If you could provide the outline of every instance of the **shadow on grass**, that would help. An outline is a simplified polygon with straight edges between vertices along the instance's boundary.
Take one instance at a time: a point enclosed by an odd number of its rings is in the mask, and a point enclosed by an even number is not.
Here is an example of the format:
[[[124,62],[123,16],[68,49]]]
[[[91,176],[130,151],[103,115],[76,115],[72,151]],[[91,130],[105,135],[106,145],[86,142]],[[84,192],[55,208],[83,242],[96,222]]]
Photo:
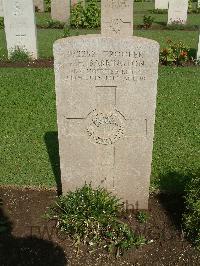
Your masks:
[[[67,260],[63,251],[60,247],[55,245],[53,242],[46,240],[40,239],[34,236],[34,237],[29,236],[29,237],[18,238],[13,236],[12,233],[13,225],[5,214],[3,207],[3,203],[0,198],[0,265],[13,266],[13,265],[18,266],[28,265],[32,266],[41,265],[58,266],[62,266],[67,265]]]
[[[58,136],[58,132],[47,132],[44,137],[45,142],[47,149],[51,165],[53,171],[57,186],[57,194],[60,195],[62,194],[62,187],[60,169],[60,164],[59,151]]]
[[[158,180],[157,187],[159,187],[161,191],[162,192],[158,195],[158,199],[165,210],[172,223],[179,230],[183,229],[182,228],[182,218],[186,208],[185,203],[186,188],[190,183],[193,178],[200,174],[199,170],[198,169],[195,173],[191,173],[183,174],[176,172],[168,172],[164,175],[161,175]]]

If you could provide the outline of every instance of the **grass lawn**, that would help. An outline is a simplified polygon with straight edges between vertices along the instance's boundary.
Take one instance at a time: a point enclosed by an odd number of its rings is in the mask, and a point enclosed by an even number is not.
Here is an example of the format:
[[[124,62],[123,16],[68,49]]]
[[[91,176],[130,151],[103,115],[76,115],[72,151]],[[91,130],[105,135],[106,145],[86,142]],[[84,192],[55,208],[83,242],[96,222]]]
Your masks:
[[[0,166],[0,184],[31,185],[50,187],[55,186],[55,168],[58,167],[56,136],[57,129],[56,124],[56,115],[54,85],[54,77],[52,69],[22,69],[0,68],[0,77],[1,120],[0,137],[1,141]],[[179,175],[187,174],[198,170],[200,161],[199,113],[200,85],[200,68],[191,67],[187,68],[160,67],[159,71],[158,94],[153,161],[152,176],[156,177],[167,176],[169,172]],[[49,157],[49,152],[53,158],[54,171],[53,171]]]
[[[133,17],[134,21],[134,25],[139,25],[143,24],[143,17],[144,15],[151,16],[155,18],[155,24],[159,24],[162,23],[166,24],[167,22],[167,12],[164,14],[154,14],[150,11],[154,10],[154,3],[149,3],[135,2],[134,5],[134,12]],[[37,25],[44,26],[45,26],[48,20],[51,19],[50,13],[36,13],[36,21]],[[189,14],[188,17],[188,25],[199,25],[200,23],[199,18],[200,14]],[[195,2],[193,5],[194,9],[195,7]]]
[[[134,30],[134,35],[148,38],[153,39],[159,42],[162,47],[166,47],[166,41],[169,39],[177,41],[183,41],[188,47],[192,48],[197,49],[199,34],[197,31],[189,31],[173,30],[175,31],[164,30],[160,31],[156,30]],[[48,58],[53,56],[52,48],[54,41],[62,37],[64,31],[57,29],[38,29],[38,42],[39,58]],[[0,59],[4,59],[7,57],[7,53],[5,35],[3,30],[0,30]],[[72,33],[74,35],[81,34],[79,35],[86,34],[99,33],[99,30],[73,30]]]

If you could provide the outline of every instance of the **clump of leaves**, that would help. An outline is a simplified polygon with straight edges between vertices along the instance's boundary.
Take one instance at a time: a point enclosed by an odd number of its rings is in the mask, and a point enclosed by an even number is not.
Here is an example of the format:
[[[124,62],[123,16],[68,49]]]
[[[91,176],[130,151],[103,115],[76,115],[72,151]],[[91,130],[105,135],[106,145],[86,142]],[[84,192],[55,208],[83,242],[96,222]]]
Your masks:
[[[188,236],[192,239],[199,249],[200,249],[200,175],[195,175],[197,176],[194,176],[186,187],[186,197],[185,195],[186,210],[183,216],[183,222]]]
[[[71,36],[71,32],[70,28],[68,24],[65,24],[63,28],[63,36],[64,38],[69,37]]]
[[[151,28],[154,21],[154,18],[152,16],[148,16],[144,15],[143,20],[143,25],[145,29],[147,29]]]
[[[150,13],[157,14],[166,14],[168,12],[167,9],[154,9],[150,11],[152,12]]]
[[[143,211],[139,211],[137,214],[137,216],[136,216],[138,221],[141,223],[146,223],[147,222],[149,218],[149,214],[147,212]]]
[[[0,29],[4,29],[4,18],[2,17],[0,17]]]
[[[31,60],[31,57],[28,51],[17,46],[16,48],[11,51],[10,56],[9,58],[11,62],[27,62]]]
[[[74,192],[70,192],[65,196],[59,197],[54,207],[52,207],[49,213],[49,218],[57,219],[60,229],[70,235],[70,236],[78,246],[81,242],[89,245],[93,247],[101,247],[105,248],[110,252],[116,252],[116,256],[120,254],[125,250],[133,246],[138,246],[145,243],[145,239],[142,237],[137,237],[132,231],[129,226],[120,220],[120,215],[122,211],[123,207],[118,198],[112,195],[103,188],[93,189],[91,185],[85,184],[83,187],[78,189]]]
[[[64,25],[64,23],[56,20],[50,19],[49,18],[46,22],[47,28],[50,28],[55,29],[53,28],[58,29],[63,29]]]
[[[165,48],[161,50],[160,55],[160,60],[162,64],[167,65],[173,64],[178,65],[182,65],[182,63],[190,60],[190,58],[189,54],[190,50],[185,44],[180,41],[181,42],[174,42],[170,40],[168,40],[168,47]]]
[[[85,5],[84,7],[82,2],[80,2],[74,5],[73,6],[71,10],[70,24],[72,27],[79,28],[95,28],[100,26],[100,9],[96,0],[90,0],[86,6]]]
[[[45,10],[46,12],[50,12],[51,10],[51,0],[44,0],[45,4]]]

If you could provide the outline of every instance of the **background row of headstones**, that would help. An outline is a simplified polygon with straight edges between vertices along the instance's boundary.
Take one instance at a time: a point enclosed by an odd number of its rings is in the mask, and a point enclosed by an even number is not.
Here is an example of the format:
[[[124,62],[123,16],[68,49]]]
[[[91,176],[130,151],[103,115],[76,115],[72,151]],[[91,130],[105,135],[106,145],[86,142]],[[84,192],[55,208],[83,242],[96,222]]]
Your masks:
[[[0,10],[4,9],[4,19],[6,36],[8,53],[15,47],[24,47],[32,56],[32,58],[37,58],[36,31],[34,8],[34,5],[37,5],[39,10],[44,10],[44,0],[0,0]],[[188,0],[169,0],[168,19],[168,24],[175,22],[185,24],[187,20]],[[70,15],[70,3],[75,4],[80,0],[52,0],[51,4],[52,6],[52,18],[56,20],[67,21]],[[110,19],[114,20],[118,19],[118,12],[110,14],[109,7],[105,10],[102,9],[103,15],[103,19]],[[131,20],[131,25],[129,31],[132,31],[133,25],[133,20]],[[156,0],[166,4],[167,0]],[[133,9],[132,7],[129,13],[132,18]],[[104,32],[109,32],[109,28],[101,30]],[[128,14],[124,14],[125,17],[129,16]]]
[[[184,24],[185,24],[187,20],[188,0],[155,0],[155,9],[168,9],[168,24],[170,24],[174,22],[178,22]],[[52,0],[51,3],[51,16],[53,20],[64,22],[68,21],[70,17],[70,5],[73,5],[81,1],[84,5],[85,1],[86,0]],[[40,13],[45,11],[45,5],[44,0],[33,0],[34,5]],[[4,0],[0,0],[0,17],[4,16],[3,7],[3,1],[6,1]],[[200,7],[200,0],[198,0],[198,7]]]
[[[155,9],[168,9],[168,7],[170,0],[155,0]],[[200,8],[200,0],[198,0],[197,5],[198,8]]]

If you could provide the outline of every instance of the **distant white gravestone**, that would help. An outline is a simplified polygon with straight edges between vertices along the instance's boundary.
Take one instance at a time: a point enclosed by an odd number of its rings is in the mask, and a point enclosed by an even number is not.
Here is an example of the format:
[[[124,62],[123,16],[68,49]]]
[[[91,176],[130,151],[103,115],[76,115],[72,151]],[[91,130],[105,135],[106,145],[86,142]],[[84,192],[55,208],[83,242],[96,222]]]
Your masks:
[[[155,9],[168,9],[168,6],[169,0],[155,0]]]
[[[101,8],[101,31],[102,35],[107,36],[119,36],[117,35],[132,36],[133,34],[133,1],[131,0],[127,0],[123,1],[119,0],[117,1],[108,0],[106,1],[102,1]]]
[[[188,2],[188,0],[169,0],[168,18],[168,24],[176,23],[179,24],[186,24],[187,20]]]
[[[197,7],[200,8],[200,0],[198,0]]]
[[[85,0],[71,0],[71,4],[72,6],[80,2],[82,2],[83,5],[85,5]]]
[[[159,44],[152,40],[132,36],[129,26],[118,27],[117,35],[115,28],[108,27],[108,18],[101,20],[107,25],[102,25],[104,35],[91,35],[71,37],[56,41],[54,45],[54,59],[56,90],[57,112],[62,187],[64,194],[79,187],[83,186],[85,182],[90,183],[95,187],[102,186],[122,199],[127,204],[126,208],[148,209],[148,203],[153,142],[158,73],[159,51]],[[113,13],[119,14],[130,1],[121,0],[102,0],[103,9],[108,1],[111,6],[108,14],[109,18],[116,18],[110,11],[113,3]],[[128,20],[123,13],[123,22],[131,23],[132,19],[128,16]]]
[[[45,12],[45,7],[44,0],[33,0],[35,8],[36,7],[37,7],[39,12]]]
[[[70,0],[51,0],[51,16],[53,20],[56,20],[62,22],[67,22],[70,18]]]
[[[7,45],[8,53],[8,57],[14,49],[18,47],[28,52],[33,59],[37,59],[37,42],[36,33],[35,20],[34,11],[33,0],[3,0],[4,10],[4,17],[5,29]]]
[[[197,55],[197,59],[200,60],[200,33],[199,35],[199,39],[198,48]]]
[[[4,16],[3,9],[3,0],[0,0],[0,17],[3,17]]]

